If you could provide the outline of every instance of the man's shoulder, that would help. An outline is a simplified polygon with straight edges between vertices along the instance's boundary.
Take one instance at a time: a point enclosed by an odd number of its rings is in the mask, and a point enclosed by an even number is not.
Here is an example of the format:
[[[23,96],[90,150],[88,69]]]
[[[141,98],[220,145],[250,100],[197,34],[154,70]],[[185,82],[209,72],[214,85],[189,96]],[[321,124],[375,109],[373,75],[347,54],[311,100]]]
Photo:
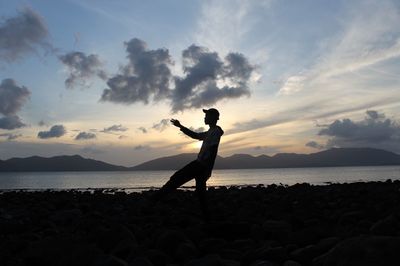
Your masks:
[[[215,127],[209,130],[211,131],[208,131],[214,133],[212,134],[223,135],[224,133],[224,132],[220,126],[217,126]]]

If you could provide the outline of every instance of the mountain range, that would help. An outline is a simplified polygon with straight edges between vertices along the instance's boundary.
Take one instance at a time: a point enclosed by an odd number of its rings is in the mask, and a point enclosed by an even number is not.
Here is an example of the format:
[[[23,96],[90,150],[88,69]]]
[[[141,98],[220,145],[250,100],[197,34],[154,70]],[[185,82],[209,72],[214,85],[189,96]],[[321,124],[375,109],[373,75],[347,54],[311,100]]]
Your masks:
[[[383,150],[370,148],[332,148],[332,149],[310,154],[280,153],[273,156],[262,155],[258,156],[254,156],[246,154],[237,154],[227,157],[217,156],[214,169],[240,169],[273,168],[315,167],[356,166],[400,165],[400,155],[395,153]],[[36,156],[25,158],[14,158],[2,161],[0,159],[0,172],[59,171],[125,171],[148,170],[172,170],[179,169],[192,160],[196,159],[196,154],[190,153],[186,153],[173,156],[164,157],[156,159],[131,167],[118,166],[96,160],[84,158],[78,155],[68,156],[58,156],[47,158]]]

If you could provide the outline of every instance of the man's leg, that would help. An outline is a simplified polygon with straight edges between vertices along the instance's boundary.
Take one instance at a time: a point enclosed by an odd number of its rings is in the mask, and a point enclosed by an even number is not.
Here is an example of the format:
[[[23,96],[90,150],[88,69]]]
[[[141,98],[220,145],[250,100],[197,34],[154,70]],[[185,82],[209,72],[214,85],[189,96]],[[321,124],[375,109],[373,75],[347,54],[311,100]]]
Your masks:
[[[196,193],[199,199],[201,209],[205,219],[208,220],[209,218],[209,214],[207,202],[206,193],[206,184],[207,178],[203,177],[196,177]]]
[[[167,183],[156,193],[155,198],[157,201],[166,195],[184,184],[194,178],[194,174],[196,173],[197,165],[196,161],[193,161],[181,169],[176,172],[172,175]]]

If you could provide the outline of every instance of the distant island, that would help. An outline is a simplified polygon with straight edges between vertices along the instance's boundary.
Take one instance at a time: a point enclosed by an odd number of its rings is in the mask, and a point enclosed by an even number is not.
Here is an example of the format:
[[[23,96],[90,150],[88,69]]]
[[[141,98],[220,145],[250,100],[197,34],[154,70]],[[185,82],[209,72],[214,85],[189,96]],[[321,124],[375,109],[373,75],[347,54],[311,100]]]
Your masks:
[[[254,156],[246,154],[237,154],[227,157],[218,156],[215,165],[215,169],[251,169],[274,168],[327,167],[350,166],[369,166],[400,165],[400,155],[384,150],[369,148],[332,148],[332,149],[310,154],[280,153],[273,156],[262,155],[258,156]],[[68,156],[58,156],[47,158],[36,156],[24,158],[14,158],[6,160],[0,160],[0,172],[12,172],[67,171],[126,171],[149,170],[174,170],[196,158],[196,154],[189,153],[172,156],[159,158],[131,167],[118,166],[96,160],[84,158],[78,155]]]

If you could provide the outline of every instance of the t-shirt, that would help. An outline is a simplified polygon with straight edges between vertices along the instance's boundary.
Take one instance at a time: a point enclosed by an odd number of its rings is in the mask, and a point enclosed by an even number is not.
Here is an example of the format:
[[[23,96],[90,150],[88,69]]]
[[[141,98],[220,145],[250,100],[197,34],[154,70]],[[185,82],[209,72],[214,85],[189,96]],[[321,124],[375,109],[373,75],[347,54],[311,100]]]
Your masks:
[[[204,163],[208,164],[212,162],[212,165],[215,159],[217,151],[217,149],[213,150],[211,150],[212,145],[213,146],[217,146],[218,147],[220,140],[220,139],[224,132],[223,131],[219,126],[215,126],[217,127],[210,128],[207,132],[199,133],[203,141],[197,160],[203,163]]]
[[[195,139],[201,140],[203,141],[202,146],[198,155],[197,159],[198,163],[199,161],[205,168],[204,176],[210,177],[218,150],[218,146],[220,141],[221,136],[224,134],[223,130],[218,126],[212,127],[206,132],[197,133],[187,128],[182,126],[181,131],[187,135]]]

